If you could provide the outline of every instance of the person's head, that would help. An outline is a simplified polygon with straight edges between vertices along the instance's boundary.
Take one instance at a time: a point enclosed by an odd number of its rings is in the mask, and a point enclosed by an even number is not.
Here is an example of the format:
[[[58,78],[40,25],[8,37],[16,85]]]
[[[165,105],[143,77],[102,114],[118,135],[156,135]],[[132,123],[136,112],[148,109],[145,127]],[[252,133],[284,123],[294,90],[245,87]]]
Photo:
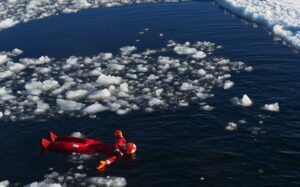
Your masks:
[[[117,137],[123,137],[123,134],[121,130],[116,130],[114,134],[116,138]]]
[[[127,143],[126,146],[125,155],[125,159],[131,160],[135,160],[136,153],[137,149],[136,145],[133,143]]]
[[[135,154],[137,149],[136,145],[133,143],[129,143],[131,142],[127,143],[126,148],[126,154]]]

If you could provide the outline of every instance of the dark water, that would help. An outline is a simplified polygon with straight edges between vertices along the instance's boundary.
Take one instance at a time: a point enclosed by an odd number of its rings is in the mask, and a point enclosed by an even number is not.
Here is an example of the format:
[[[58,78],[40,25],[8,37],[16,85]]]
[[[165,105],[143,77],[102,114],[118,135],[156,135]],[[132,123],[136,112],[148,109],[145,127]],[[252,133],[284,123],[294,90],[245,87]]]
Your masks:
[[[46,55],[60,59],[71,55],[82,56],[91,56],[101,51],[116,52],[121,47],[127,45],[135,45],[140,48],[155,48],[163,46],[169,38],[181,42],[210,41],[221,45],[225,48],[218,51],[218,55],[234,60],[240,60],[254,67],[253,73],[242,73],[234,75],[235,87],[227,92],[220,88],[214,91],[215,97],[207,101],[217,108],[212,112],[202,112],[196,104],[183,109],[159,111],[153,113],[133,112],[124,116],[119,116],[112,113],[101,114],[98,119],[64,117],[39,121],[13,122],[1,122],[0,135],[0,181],[6,179],[14,183],[25,184],[43,179],[44,174],[49,173],[48,169],[53,168],[57,171],[63,173],[78,165],[68,161],[68,155],[52,153],[41,157],[39,140],[52,130],[61,135],[79,131],[87,136],[109,142],[113,141],[113,130],[122,129],[128,139],[138,144],[138,159],[133,163],[119,162],[109,168],[105,174],[99,174],[95,169],[99,159],[104,157],[97,157],[86,162],[84,172],[91,176],[124,176],[129,186],[294,186],[300,185],[300,143],[300,106],[300,56],[279,42],[273,41],[264,28],[254,28],[227,14],[211,2],[195,2],[132,5],[120,7],[85,10],[78,13],[51,17],[41,20],[29,22],[0,32],[0,50],[10,50],[17,47],[25,51],[24,56],[35,57]],[[230,98],[241,95],[247,93],[254,102],[251,108],[234,107],[230,102]],[[280,102],[280,113],[271,113],[259,109],[266,103]],[[246,120],[247,124],[240,124],[238,131],[230,132],[223,130],[229,121],[237,122],[242,119]],[[143,35],[136,34],[146,28],[150,31]],[[159,33],[164,33],[164,37],[158,37]]]

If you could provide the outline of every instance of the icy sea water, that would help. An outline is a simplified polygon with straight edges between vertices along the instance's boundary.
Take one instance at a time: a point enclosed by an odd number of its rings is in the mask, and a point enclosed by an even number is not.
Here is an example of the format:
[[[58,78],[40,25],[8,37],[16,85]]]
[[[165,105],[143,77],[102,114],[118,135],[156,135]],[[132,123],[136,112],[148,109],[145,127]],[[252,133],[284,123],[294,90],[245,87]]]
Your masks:
[[[244,24],[240,20],[229,15],[211,2],[195,1],[171,4],[166,3],[133,5],[118,7],[85,10],[75,14],[60,15],[26,23],[0,32],[0,51],[11,50],[16,47],[26,51],[22,56],[35,57],[46,55],[59,59],[71,56],[90,56],[102,51],[107,52],[117,52],[121,46],[134,45],[140,48],[158,48],[164,46],[167,40],[171,39],[181,42],[209,41],[224,46],[215,53],[232,60],[242,61],[253,67],[254,72],[234,74],[232,79],[236,85],[228,91],[221,89],[214,89],[215,96],[205,102],[217,108],[210,112],[202,111],[198,105],[149,113],[137,111],[121,116],[109,112],[101,113],[94,120],[87,117],[58,117],[49,119],[17,122],[1,122],[0,135],[0,181],[7,179],[13,184],[20,185],[43,180],[45,174],[51,173],[50,168],[60,173],[77,172],[78,163],[70,160],[69,155],[54,153],[40,155],[40,138],[47,136],[48,131],[52,130],[61,136],[79,131],[89,137],[109,142],[114,141],[112,132],[116,129],[124,130],[126,138],[136,143],[138,147],[137,160],[131,163],[121,161],[109,167],[106,173],[100,174],[94,169],[102,155],[83,162],[84,169],[80,171],[90,176],[120,176],[126,178],[128,186],[294,186],[300,185],[300,166],[299,155],[300,125],[298,117],[300,117],[300,95],[299,90],[300,56],[278,41],[273,41],[264,28],[253,28],[251,24]],[[233,105],[230,100],[233,96],[241,97],[246,92],[255,104],[248,108]],[[280,103],[280,113],[273,113],[260,109],[265,103]],[[225,130],[227,123],[232,121],[238,124],[238,131],[230,132]],[[244,125],[237,121],[245,119]],[[149,27],[149,31],[143,30]],[[6,84],[2,81],[1,86]],[[160,37],[161,32],[164,36]]]

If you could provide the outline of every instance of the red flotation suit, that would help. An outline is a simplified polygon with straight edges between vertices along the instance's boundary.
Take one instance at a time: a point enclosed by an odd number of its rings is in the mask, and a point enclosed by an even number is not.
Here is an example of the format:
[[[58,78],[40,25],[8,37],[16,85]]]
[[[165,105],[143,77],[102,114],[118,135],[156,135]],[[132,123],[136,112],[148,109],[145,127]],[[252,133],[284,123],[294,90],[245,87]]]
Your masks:
[[[113,163],[117,160],[124,157],[124,155],[131,155],[135,154],[136,150],[136,145],[132,143],[127,143],[123,135],[122,131],[118,130],[116,132],[115,130],[116,144],[106,143],[100,141],[88,138],[83,138],[68,136],[64,136],[58,137],[52,132],[50,132],[50,141],[44,138],[43,138],[41,142],[43,149],[54,151],[67,152],[85,153],[90,154],[94,154],[96,153],[110,155],[105,161],[100,161],[99,166],[96,168],[99,170],[105,170],[106,166]]]

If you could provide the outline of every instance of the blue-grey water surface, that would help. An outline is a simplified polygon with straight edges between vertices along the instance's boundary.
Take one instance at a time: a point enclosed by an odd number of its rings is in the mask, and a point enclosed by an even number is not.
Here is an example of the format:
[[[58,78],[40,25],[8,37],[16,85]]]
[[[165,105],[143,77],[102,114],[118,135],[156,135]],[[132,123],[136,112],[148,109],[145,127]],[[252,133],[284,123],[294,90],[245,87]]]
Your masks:
[[[75,14],[64,14],[17,25],[17,26],[0,32],[0,51],[19,48],[25,51],[24,57],[36,57],[47,55],[59,59],[71,56],[90,56],[102,52],[117,52],[121,46],[134,45],[140,48],[156,48],[164,46],[167,40],[171,39],[182,42],[210,41],[225,47],[218,50],[217,55],[238,61],[243,61],[254,68],[254,72],[235,74],[232,79],[236,84],[231,90],[215,89],[213,98],[207,101],[216,108],[213,112],[200,111],[198,104],[175,110],[157,111],[153,113],[135,112],[122,116],[107,112],[99,115],[97,119],[68,117],[58,117],[41,121],[1,122],[0,135],[0,181],[6,179],[12,183],[27,184],[33,181],[41,181],[50,167],[62,173],[78,165],[68,162],[68,155],[53,153],[40,156],[40,140],[51,130],[62,136],[79,130],[88,137],[113,142],[113,130],[122,129],[129,140],[136,142],[138,149],[137,159],[134,163],[119,162],[109,167],[105,174],[99,174],[95,168],[100,158],[87,161],[85,171],[90,176],[124,176],[129,186],[294,186],[300,185],[300,123],[299,119],[300,115],[300,56],[278,41],[273,41],[264,28],[253,28],[251,24],[242,23],[239,19],[224,13],[222,9],[210,2],[192,1],[192,2],[131,5],[111,8],[101,8],[85,10]],[[229,100],[236,95],[240,97],[244,94],[248,94],[255,104],[249,108],[234,106]],[[280,106],[280,113],[271,113],[260,109],[264,104],[278,102]],[[246,120],[247,124],[239,124],[238,131],[232,132],[224,130],[229,121],[237,122],[242,119]],[[137,34],[146,28],[150,30],[143,35]],[[158,37],[161,32],[164,37]]]

